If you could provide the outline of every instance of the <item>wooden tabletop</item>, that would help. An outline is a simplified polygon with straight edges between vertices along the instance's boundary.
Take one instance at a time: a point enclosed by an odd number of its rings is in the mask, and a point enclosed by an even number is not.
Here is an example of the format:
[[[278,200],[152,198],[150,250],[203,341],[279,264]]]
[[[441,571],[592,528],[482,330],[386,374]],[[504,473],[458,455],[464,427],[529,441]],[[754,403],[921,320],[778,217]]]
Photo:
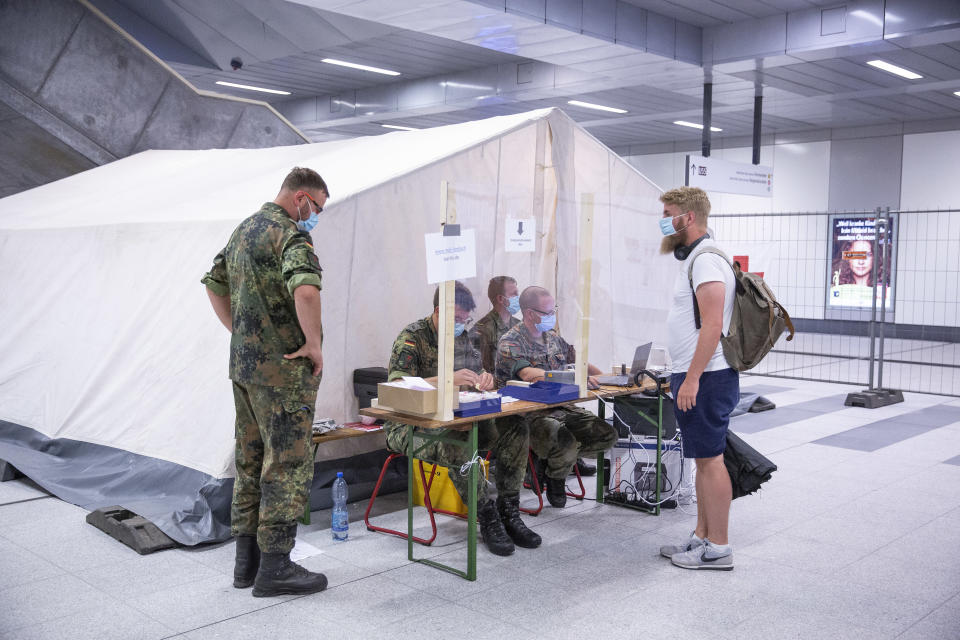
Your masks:
[[[349,427],[341,427],[341,428],[319,434],[312,434],[312,443],[317,444],[343,439],[362,436],[373,433],[379,433],[380,430],[371,431]]]
[[[503,405],[500,412],[460,418],[455,418],[450,421],[437,420],[431,417],[427,417],[405,414],[383,408],[366,408],[361,410],[359,414],[384,420],[389,420],[426,428],[443,428],[457,430],[469,430],[476,421],[527,413],[544,409],[592,401],[599,397],[604,399],[637,393],[649,389],[653,389],[657,386],[653,380],[645,379],[643,385],[626,387],[601,385],[597,390],[588,391],[589,396],[558,403],[548,404],[519,400]],[[509,391],[505,388],[499,390],[502,395],[509,395]]]

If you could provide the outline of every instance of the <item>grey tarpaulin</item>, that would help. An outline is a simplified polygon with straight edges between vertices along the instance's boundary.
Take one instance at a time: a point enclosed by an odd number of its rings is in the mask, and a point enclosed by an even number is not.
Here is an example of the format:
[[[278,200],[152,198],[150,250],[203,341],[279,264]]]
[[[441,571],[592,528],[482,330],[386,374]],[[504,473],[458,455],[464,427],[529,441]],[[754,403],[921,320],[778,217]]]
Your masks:
[[[5,460],[50,493],[90,511],[112,505],[119,505],[149,520],[175,541],[187,545],[223,541],[230,537],[229,520],[233,478],[218,479],[188,467],[106,446],[69,439],[50,439],[34,430],[0,420],[0,460]],[[343,472],[350,487],[351,501],[368,499],[387,453],[384,449],[336,460],[325,461],[316,466],[311,497],[311,509],[330,508],[330,488],[338,470]],[[385,477],[382,494],[406,488],[406,465],[393,464]]]

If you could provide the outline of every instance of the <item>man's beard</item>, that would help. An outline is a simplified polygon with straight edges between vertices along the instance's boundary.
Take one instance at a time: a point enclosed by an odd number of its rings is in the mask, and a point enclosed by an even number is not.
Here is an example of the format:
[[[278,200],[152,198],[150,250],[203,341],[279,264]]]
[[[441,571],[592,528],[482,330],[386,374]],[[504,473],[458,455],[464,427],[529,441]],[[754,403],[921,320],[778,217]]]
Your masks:
[[[672,254],[676,248],[684,244],[679,232],[668,236],[663,237],[660,247],[660,254]]]

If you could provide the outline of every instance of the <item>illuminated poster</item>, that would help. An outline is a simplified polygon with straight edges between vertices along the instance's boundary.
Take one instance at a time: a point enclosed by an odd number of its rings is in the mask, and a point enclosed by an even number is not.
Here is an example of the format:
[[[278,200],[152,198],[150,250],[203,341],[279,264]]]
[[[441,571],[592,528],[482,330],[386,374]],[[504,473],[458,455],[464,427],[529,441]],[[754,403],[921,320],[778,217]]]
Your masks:
[[[881,307],[882,283],[886,284],[886,310],[892,312],[894,298],[892,291],[895,262],[893,246],[896,218],[891,215],[889,231],[881,233],[879,255],[874,255],[874,240],[876,233],[876,220],[873,216],[831,215],[830,220],[831,237],[827,308],[851,308],[870,309],[875,295],[878,312]]]

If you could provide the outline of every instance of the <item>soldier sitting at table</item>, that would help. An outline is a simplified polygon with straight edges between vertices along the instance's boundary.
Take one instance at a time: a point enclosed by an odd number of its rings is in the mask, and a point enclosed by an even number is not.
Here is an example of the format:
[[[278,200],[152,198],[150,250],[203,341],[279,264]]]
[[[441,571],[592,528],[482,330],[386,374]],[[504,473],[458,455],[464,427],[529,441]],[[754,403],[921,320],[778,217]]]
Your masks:
[[[534,382],[543,379],[546,370],[557,370],[575,362],[575,349],[555,331],[556,315],[555,299],[545,288],[535,286],[525,288],[519,299],[523,320],[503,335],[498,344],[495,374],[497,385],[501,386],[512,379]],[[530,446],[546,464],[545,474],[548,501],[555,508],[562,508],[566,502],[565,478],[571,471],[579,455],[595,455],[612,447],[617,441],[617,431],[593,413],[575,406],[564,406],[527,414],[526,419],[529,429]],[[598,367],[588,364],[590,386],[597,385],[594,377],[602,372]]]
[[[498,494],[496,502],[488,498],[487,482],[481,478],[477,498],[479,527],[482,539],[492,553],[503,556],[512,554],[517,546],[536,549],[541,543],[541,537],[526,527],[519,514],[519,494],[527,461],[529,441],[525,420],[516,416],[508,416],[492,420],[480,420],[478,427],[479,449],[493,449],[498,457],[494,475]],[[434,294],[432,315],[412,323],[402,330],[394,343],[388,369],[388,381],[406,376],[422,377],[436,386],[438,370],[438,346],[439,288]],[[474,388],[481,391],[494,390],[493,376],[482,369],[479,352],[475,349],[465,328],[475,304],[472,294],[464,284],[455,282],[455,300],[454,387],[459,388]],[[478,452],[468,452],[458,445],[435,441],[417,456],[448,468],[449,477],[464,502],[468,500],[468,477],[460,473],[461,466],[471,461]],[[391,421],[385,424],[387,447],[394,452],[406,454],[408,433],[406,425]],[[468,435],[467,431],[445,430],[443,435],[465,441]],[[421,430],[416,427],[414,449],[423,443],[416,435]]]

